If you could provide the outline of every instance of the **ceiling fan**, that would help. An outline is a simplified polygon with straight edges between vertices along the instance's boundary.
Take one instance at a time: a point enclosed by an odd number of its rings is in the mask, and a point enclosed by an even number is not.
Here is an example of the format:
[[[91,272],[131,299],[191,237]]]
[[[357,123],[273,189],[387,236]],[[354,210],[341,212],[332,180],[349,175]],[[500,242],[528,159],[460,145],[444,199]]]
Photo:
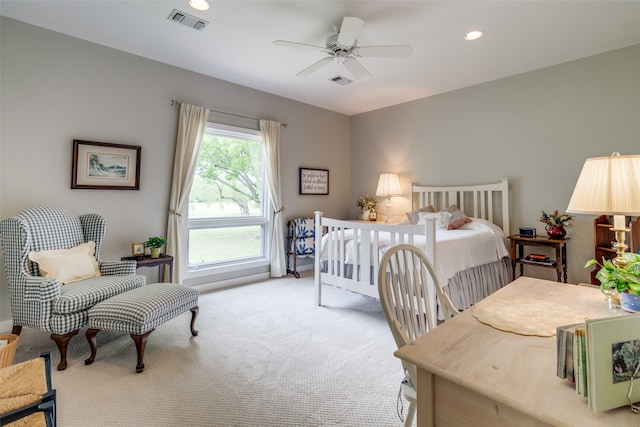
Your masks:
[[[407,45],[361,46],[357,45],[357,38],[364,25],[364,21],[355,17],[344,17],[337,33],[330,35],[326,40],[325,46],[318,46],[282,40],[272,42],[276,45],[311,49],[324,52],[329,55],[297,73],[296,77],[303,77],[307,76],[333,61],[343,65],[353,76],[357,80],[368,79],[373,75],[363,67],[361,63],[357,61],[356,57],[404,57],[412,54],[412,47]]]

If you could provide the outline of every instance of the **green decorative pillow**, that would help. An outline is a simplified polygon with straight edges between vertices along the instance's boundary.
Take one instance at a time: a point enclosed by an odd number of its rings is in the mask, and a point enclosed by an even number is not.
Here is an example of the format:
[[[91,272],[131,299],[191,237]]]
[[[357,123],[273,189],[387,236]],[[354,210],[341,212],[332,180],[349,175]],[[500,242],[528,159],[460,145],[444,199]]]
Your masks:
[[[434,207],[430,205],[408,212],[405,213],[405,214],[410,224],[418,224],[419,218],[419,214],[425,212],[435,212]]]
[[[94,255],[95,251],[95,241],[90,241],[81,244],[73,248],[56,250],[32,251],[28,254],[29,260],[38,263],[38,267],[41,273],[45,277],[57,278],[63,284],[69,283],[89,278],[101,276],[99,267]]]

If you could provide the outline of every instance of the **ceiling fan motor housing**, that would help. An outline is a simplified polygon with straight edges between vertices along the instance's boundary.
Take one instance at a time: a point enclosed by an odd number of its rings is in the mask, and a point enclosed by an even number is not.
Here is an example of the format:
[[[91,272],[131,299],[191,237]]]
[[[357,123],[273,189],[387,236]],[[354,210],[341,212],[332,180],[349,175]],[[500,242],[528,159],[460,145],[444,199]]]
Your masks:
[[[339,34],[333,34],[328,37],[326,41],[326,48],[333,54],[339,56],[345,56],[350,55],[357,45],[357,41],[354,41],[354,44],[351,46],[344,46],[338,43]]]

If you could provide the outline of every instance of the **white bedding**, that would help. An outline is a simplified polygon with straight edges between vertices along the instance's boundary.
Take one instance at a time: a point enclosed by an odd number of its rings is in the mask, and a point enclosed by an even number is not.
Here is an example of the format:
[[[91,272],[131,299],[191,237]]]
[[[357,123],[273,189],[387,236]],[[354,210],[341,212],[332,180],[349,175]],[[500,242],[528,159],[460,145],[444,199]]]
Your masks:
[[[445,283],[459,272],[470,268],[497,261],[509,255],[507,248],[506,237],[501,228],[486,220],[479,218],[473,218],[472,221],[455,230],[436,229],[436,260],[435,264],[439,280]],[[355,258],[353,240],[353,229],[344,230],[344,238],[345,264],[353,264]],[[384,253],[391,245],[389,233],[381,232],[379,236],[379,255],[370,254],[372,264],[374,259],[380,259]],[[322,242],[322,249],[319,260],[324,261],[328,259],[328,248],[326,242],[330,236],[324,235]],[[424,250],[426,245],[424,236],[415,236],[414,245]]]

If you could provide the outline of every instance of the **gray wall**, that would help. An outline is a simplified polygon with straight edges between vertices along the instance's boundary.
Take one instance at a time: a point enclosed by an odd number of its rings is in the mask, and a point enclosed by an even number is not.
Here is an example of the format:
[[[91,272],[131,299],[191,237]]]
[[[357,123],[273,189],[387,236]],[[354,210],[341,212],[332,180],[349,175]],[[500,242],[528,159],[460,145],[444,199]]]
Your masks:
[[[352,200],[365,193],[374,193],[379,172],[395,172],[400,174],[402,187],[407,188],[409,182],[438,185],[460,185],[495,182],[509,177],[511,185],[511,226],[514,233],[521,226],[537,227],[539,233],[544,233],[544,224],[537,221],[542,210],[549,211],[566,209],[579,173],[586,158],[610,155],[614,150],[624,154],[640,154],[640,45],[583,59],[355,116],[351,120],[352,172]],[[569,282],[588,282],[590,277],[583,267],[586,261],[594,256],[592,227],[594,216],[576,216],[575,226],[569,230],[568,256]],[[410,205],[407,191],[403,197],[394,198],[394,214],[402,214]],[[530,274],[543,278],[556,279],[551,270],[529,269]]]
[[[174,149],[179,109],[169,104],[174,99],[238,114],[287,122],[289,126],[281,132],[282,178],[285,218],[309,215],[320,208],[332,216],[347,217],[350,203],[350,130],[349,117],[149,60],[2,17],[0,21],[0,114],[0,217],[7,218],[27,207],[45,205],[63,207],[75,213],[97,212],[106,217],[108,228],[101,258],[114,260],[130,253],[130,243],[145,241],[148,236],[165,234]],[[142,146],[141,187],[139,191],[70,190],[72,139],[80,139]],[[300,166],[330,169],[330,196],[298,196],[298,170]],[[10,318],[6,278],[2,268],[0,290],[0,322]],[[233,120],[226,116],[211,116],[217,121],[257,128],[257,121]],[[154,279],[156,271],[147,273]]]
[[[64,207],[75,213],[98,212],[107,218],[108,228],[102,259],[117,259],[130,251],[130,243],[165,231],[178,111],[169,101],[175,99],[233,113],[288,122],[281,135],[283,191],[287,218],[309,215],[318,208],[331,216],[346,218],[357,215],[354,199],[365,193],[374,194],[380,172],[398,172],[405,189],[410,181],[433,184],[463,184],[493,182],[507,176],[511,181],[512,232],[520,226],[536,226],[541,233],[544,227],[537,220],[541,210],[565,209],[585,158],[610,154],[614,149],[624,154],[638,154],[640,127],[640,45],[352,117],[345,116],[163,64],[4,18],[0,19],[0,217],[5,218],[28,206],[48,204]],[[142,146],[141,191],[70,190],[71,146],[73,138]],[[593,255],[592,218],[580,215],[569,235],[569,279],[573,282],[588,281],[588,273],[581,268]],[[300,166],[330,169],[330,196],[298,196],[297,175]],[[10,319],[6,281],[2,271],[0,289],[0,321]],[[394,199],[394,213],[400,215],[409,208],[408,195]],[[214,119],[231,124],[257,127],[256,123],[217,115]],[[539,277],[553,278],[547,271],[530,270]]]

